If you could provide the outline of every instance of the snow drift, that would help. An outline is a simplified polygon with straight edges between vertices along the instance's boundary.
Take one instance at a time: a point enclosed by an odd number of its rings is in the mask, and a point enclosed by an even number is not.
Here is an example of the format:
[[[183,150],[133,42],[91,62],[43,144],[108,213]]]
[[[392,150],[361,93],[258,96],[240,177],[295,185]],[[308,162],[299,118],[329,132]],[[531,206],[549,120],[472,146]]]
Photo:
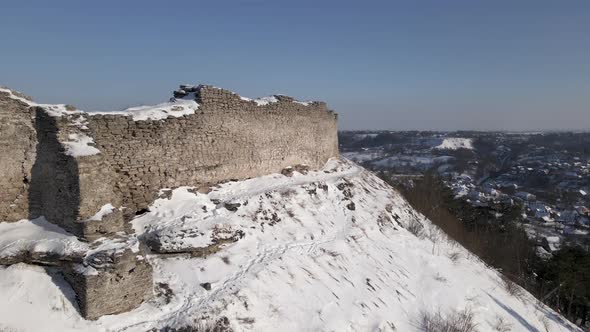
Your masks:
[[[225,316],[235,331],[419,331],[419,320],[423,313],[446,313],[469,310],[479,331],[494,331],[500,323],[514,331],[571,331],[577,329],[524,291],[516,298],[504,289],[501,276],[461,247],[448,240],[422,216],[415,212],[398,193],[371,173],[349,162],[332,160],[320,171],[289,177],[277,174],[215,186],[207,195],[185,187],[164,191],[147,213],[135,219],[132,226],[141,241],[154,240],[166,254],[153,253],[147,256],[154,269],[155,297],[131,312],[103,317],[96,321],[84,321],[76,310],[71,289],[50,269],[20,264],[0,268],[0,329],[59,331],[144,331],[169,327],[180,327]],[[219,245],[205,257],[192,254],[195,248],[209,247]],[[223,242],[223,234],[240,235]],[[59,237],[55,240],[72,241],[66,237]]]

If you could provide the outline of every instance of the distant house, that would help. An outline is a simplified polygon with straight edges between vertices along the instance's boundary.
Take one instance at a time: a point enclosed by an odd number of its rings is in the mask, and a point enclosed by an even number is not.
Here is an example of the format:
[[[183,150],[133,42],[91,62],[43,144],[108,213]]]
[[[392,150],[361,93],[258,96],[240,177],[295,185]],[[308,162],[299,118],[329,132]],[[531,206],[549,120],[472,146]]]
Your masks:
[[[541,242],[541,246],[547,251],[551,253],[552,253],[559,250],[561,246],[561,242],[559,237],[557,236],[544,236]]]
[[[484,193],[491,196],[495,198],[500,196],[500,192],[490,186],[486,186],[485,188],[484,186]]]
[[[561,211],[558,216],[557,221],[558,221],[565,224],[574,224],[578,218],[579,216],[578,212],[574,210],[564,210],[566,211]]]
[[[552,254],[544,248],[541,246],[537,246],[536,250],[539,257],[543,259],[550,259],[552,256]]]
[[[506,195],[502,195],[501,198],[500,202],[504,204],[512,206],[513,204],[514,206],[514,202],[513,200],[510,196]]]
[[[552,221],[551,216],[552,208],[539,201],[535,201],[537,202],[533,202],[527,203],[527,206],[530,211],[530,214],[534,215],[537,218],[542,219],[545,221]]]
[[[515,192],[515,196],[523,200],[527,201],[531,201],[536,200],[536,196],[533,194],[526,192],[521,191],[516,193]]]

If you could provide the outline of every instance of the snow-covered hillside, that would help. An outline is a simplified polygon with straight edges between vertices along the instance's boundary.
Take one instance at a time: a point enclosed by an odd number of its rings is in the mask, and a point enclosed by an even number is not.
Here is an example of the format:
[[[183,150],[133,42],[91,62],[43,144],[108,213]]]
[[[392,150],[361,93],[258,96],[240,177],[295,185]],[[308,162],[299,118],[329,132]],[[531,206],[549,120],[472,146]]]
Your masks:
[[[210,320],[226,316],[235,331],[419,331],[420,315],[439,312],[444,315],[465,310],[472,312],[478,331],[495,331],[500,326],[505,331],[576,331],[574,327],[525,292],[516,298],[508,293],[499,274],[458,246],[446,240],[440,232],[410,207],[398,193],[371,173],[351,163],[331,160],[323,170],[304,175],[296,173],[291,177],[277,174],[218,186],[206,195],[184,187],[171,191],[164,191],[148,212],[132,221],[139,239],[158,242],[160,251],[176,254],[152,254],[147,256],[154,268],[155,297],[131,312],[103,317],[96,321],[84,321],[73,306],[73,292],[58,274],[40,267],[20,264],[0,268],[0,330],[49,331],[121,331],[145,331],[155,328],[185,326],[205,318]],[[187,249],[211,245],[213,239],[235,239],[222,245],[219,251],[206,257],[179,253]],[[422,236],[417,236],[407,229],[416,228],[418,222],[423,225]],[[71,240],[67,237],[57,237],[54,241]]]
[[[441,144],[435,147],[437,149],[447,149],[451,150],[464,149],[473,149],[473,140],[470,138],[465,138],[452,137],[448,138],[444,138]]]

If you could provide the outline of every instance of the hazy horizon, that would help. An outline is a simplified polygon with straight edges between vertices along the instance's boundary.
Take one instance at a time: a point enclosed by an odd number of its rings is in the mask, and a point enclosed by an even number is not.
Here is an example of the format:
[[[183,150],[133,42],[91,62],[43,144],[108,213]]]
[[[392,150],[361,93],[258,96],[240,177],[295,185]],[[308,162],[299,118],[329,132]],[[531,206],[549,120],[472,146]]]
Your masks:
[[[29,95],[39,102],[72,104],[84,110],[119,110],[127,107],[166,101],[179,83],[204,83],[226,88],[248,97],[284,94],[303,100],[323,100],[339,114],[339,129],[375,130],[586,131],[590,129],[590,58],[590,2],[577,0],[562,2],[542,0],[472,2],[466,0],[385,2],[311,1],[285,2],[249,0],[231,2],[170,4],[155,1],[97,2],[58,1],[54,2],[33,1],[4,4],[0,17],[0,27],[4,32],[4,47],[0,55],[0,83]]]

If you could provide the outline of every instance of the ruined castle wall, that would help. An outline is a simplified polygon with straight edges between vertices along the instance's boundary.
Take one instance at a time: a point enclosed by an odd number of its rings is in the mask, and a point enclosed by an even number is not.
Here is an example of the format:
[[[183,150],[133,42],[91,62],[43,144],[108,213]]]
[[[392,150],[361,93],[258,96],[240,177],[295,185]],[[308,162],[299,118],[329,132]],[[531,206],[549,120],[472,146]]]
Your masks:
[[[8,92],[0,91],[0,221],[12,221],[27,218],[29,209],[28,198],[28,185],[31,178],[31,168],[35,159],[36,134],[32,122],[32,115],[27,104],[21,101],[11,98]]]
[[[0,222],[42,216],[80,237],[90,240],[127,230],[126,220],[152,203],[160,189],[182,186],[206,186],[226,181],[244,179],[279,172],[286,167],[304,164],[316,169],[322,167],[329,158],[338,156],[337,131],[337,115],[320,102],[301,103],[283,95],[259,104],[222,89],[201,86],[192,92],[199,106],[195,113],[178,113],[161,120],[136,120],[129,114],[96,114],[80,112],[61,105],[38,105],[10,92],[0,91]],[[107,248],[64,265],[65,275],[75,291],[82,314],[89,319],[133,309],[152,296],[152,268],[146,260],[131,249],[120,253]],[[88,265],[94,269],[90,274]]]
[[[120,115],[95,115],[87,117],[88,126],[102,157],[116,175],[114,190],[124,206],[134,211],[146,208],[154,199],[159,189],[183,186],[197,186],[217,183],[233,179],[244,179],[281,171],[284,167],[300,164],[306,164],[313,168],[319,168],[330,158],[338,155],[336,114],[327,110],[326,105],[320,102],[305,104],[294,102],[292,98],[279,96],[277,101],[259,107],[255,102],[244,100],[232,92],[211,87],[202,87],[197,96],[197,101],[200,105],[196,113],[176,118],[152,121],[134,121],[131,117]]]
[[[182,186],[206,186],[230,180],[244,179],[279,172],[285,167],[303,164],[318,169],[330,158],[338,155],[337,134],[337,116],[321,102],[301,103],[285,96],[276,96],[276,100],[260,105],[228,91],[202,85],[194,96],[199,106],[195,113],[157,120],[135,120],[128,114],[97,114],[72,111],[57,116],[50,110],[12,98],[0,98],[0,171],[0,221],[14,221],[43,215],[49,220],[76,234],[90,239],[124,230],[124,221],[153,202],[160,189]],[[98,153],[86,155],[70,154],[66,150],[72,135],[83,135],[93,140]],[[90,220],[106,204],[112,204],[118,210],[105,219]]]

